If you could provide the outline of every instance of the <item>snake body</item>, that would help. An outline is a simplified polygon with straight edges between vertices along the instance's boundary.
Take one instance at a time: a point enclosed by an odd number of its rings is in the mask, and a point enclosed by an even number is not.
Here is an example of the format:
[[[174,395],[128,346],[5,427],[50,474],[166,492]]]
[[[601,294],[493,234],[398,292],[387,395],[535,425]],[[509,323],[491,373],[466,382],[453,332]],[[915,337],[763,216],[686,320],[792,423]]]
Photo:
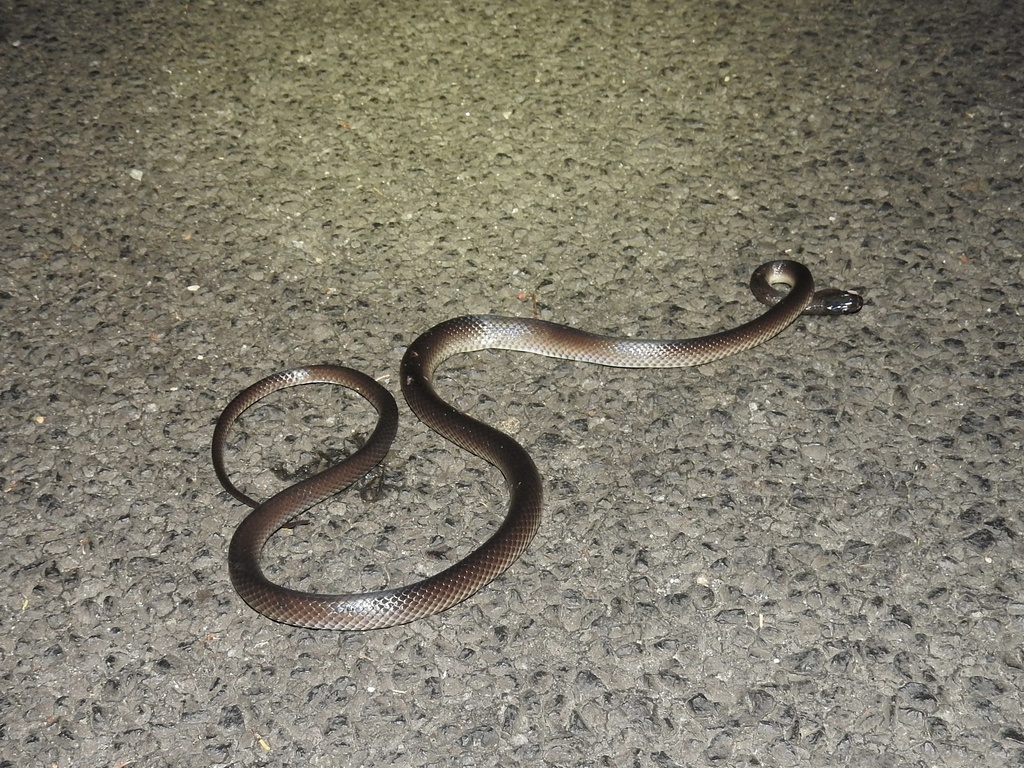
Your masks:
[[[774,261],[757,268],[751,280],[751,291],[770,308],[756,319],[729,330],[686,340],[642,340],[606,337],[538,319],[477,315],[449,319],[427,330],[408,347],[401,364],[401,388],[410,408],[423,422],[445,438],[496,466],[505,478],[510,497],[507,515],[496,532],[468,556],[433,576],[409,585],[363,594],[315,594],[288,589],[267,579],[259,565],[263,547],[272,535],[292,518],[350,485],[384,458],[396,433],[398,413],[394,398],[372,378],[352,369],[330,365],[311,366],[273,374],[243,391],[227,406],[218,420],[213,439],[213,462],[219,480],[231,494],[254,509],[236,529],[229,547],[229,574],[235,590],[253,609],[276,621],[297,626],[324,629],[365,630],[398,625],[438,613],[468,598],[506,570],[527,548],[541,524],[542,480],[529,454],[513,438],[457,410],[438,396],[432,383],[435,370],[452,355],[486,349],[503,349],[608,366],[639,368],[671,368],[701,365],[747,350],[777,335],[802,314],[852,314],[862,307],[858,294],[829,288],[816,293],[809,269],[793,261]],[[261,504],[237,490],[229,478],[222,461],[228,431],[242,412],[273,391],[307,383],[330,383],[350,388],[368,400],[379,413],[378,424],[365,445],[353,455],[325,471],[289,487]]]

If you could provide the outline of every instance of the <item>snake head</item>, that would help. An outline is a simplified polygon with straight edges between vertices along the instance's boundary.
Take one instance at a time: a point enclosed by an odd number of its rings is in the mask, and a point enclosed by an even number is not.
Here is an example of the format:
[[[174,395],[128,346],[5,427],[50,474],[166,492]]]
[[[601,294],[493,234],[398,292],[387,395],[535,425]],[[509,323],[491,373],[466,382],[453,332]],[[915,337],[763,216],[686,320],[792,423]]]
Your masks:
[[[819,290],[815,293],[810,306],[805,310],[805,314],[824,315],[850,315],[859,312],[863,306],[864,301],[861,295],[855,291],[832,288]]]

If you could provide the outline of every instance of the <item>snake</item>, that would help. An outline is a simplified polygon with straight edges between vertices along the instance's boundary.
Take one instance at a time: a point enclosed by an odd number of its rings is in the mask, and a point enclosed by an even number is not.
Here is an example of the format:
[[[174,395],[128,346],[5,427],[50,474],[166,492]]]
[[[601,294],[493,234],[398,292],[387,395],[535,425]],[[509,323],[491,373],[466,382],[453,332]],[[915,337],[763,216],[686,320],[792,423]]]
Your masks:
[[[340,365],[312,365],[274,373],[245,389],[226,406],[213,429],[212,458],[218,481],[235,498],[253,509],[235,529],[228,548],[229,580],[245,604],[276,622],[310,629],[369,630],[400,625],[437,614],[471,597],[510,567],[528,547],[542,523],[543,479],[529,453],[514,438],[460,411],[437,395],[433,383],[435,371],[452,356],[487,349],[502,349],[605,366],[635,368],[677,368],[702,365],[748,350],[777,335],[804,314],[845,315],[859,311],[864,301],[858,292],[829,288],[816,291],[810,270],[796,261],[778,260],[761,265],[753,274],[749,285],[754,296],[769,308],[761,315],[735,328],[689,339],[655,340],[603,336],[540,319],[491,315],[469,315],[446,320],[425,331],[406,349],[399,369],[402,395],[415,415],[437,434],[495,466],[503,474],[509,497],[506,516],[495,532],[468,555],[438,573],[411,584],[364,593],[322,594],[295,590],[268,580],[261,567],[262,551],[270,537],[297,516],[351,485],[385,459],[397,432],[398,410],[394,397],[371,376]],[[289,486],[260,504],[234,486],[223,462],[229,431],[241,414],[263,398],[285,388],[315,383],[335,384],[351,390],[367,400],[379,415],[375,428],[358,451],[321,472]]]

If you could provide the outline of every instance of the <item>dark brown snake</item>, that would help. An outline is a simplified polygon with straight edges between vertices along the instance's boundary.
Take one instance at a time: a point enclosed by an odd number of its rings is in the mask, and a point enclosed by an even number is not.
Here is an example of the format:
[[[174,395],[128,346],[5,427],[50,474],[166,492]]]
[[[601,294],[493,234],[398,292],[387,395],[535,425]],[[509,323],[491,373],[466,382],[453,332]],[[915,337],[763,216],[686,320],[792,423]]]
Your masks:
[[[397,430],[398,412],[393,396],[370,377],[351,369],[326,364],[281,372],[261,380],[238,395],[222,412],[213,434],[213,463],[219,480],[228,492],[254,509],[237,528],[229,545],[229,570],[233,587],[253,609],[276,621],[308,628],[363,630],[394,626],[439,613],[468,598],[505,571],[525,551],[541,524],[542,480],[528,452],[509,436],[455,409],[436,394],[431,380],[439,365],[455,354],[487,349],[505,349],[608,366],[636,368],[674,368],[705,364],[751,348],[775,336],[803,314],[852,314],[862,307],[858,294],[830,288],[816,293],[809,269],[793,261],[774,261],[757,268],[751,280],[751,291],[770,308],[761,316],[733,329],[687,340],[642,340],[609,338],[541,320],[483,315],[460,317],[443,322],[426,331],[408,347],[401,364],[401,389],[412,411],[435,432],[498,467],[505,479],[510,496],[507,515],[498,530],[474,552],[437,574],[411,585],[369,593],[328,595],[300,592],[270,582],[260,568],[261,553],[268,539],[292,518],[350,485],[385,458]],[[244,411],[265,396],[280,389],[308,383],[328,383],[350,388],[370,402],[379,414],[378,424],[364,446],[341,463],[287,488],[261,504],[239,491],[229,479],[222,460],[229,428]]]

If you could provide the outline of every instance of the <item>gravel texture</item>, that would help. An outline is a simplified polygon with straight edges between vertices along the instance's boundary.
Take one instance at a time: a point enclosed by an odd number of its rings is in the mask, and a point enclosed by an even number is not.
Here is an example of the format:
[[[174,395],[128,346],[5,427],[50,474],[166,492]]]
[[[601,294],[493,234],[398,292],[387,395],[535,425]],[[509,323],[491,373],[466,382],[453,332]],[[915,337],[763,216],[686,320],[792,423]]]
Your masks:
[[[44,766],[935,766],[1024,765],[1024,598],[1021,313],[1024,302],[1024,17],[1017,2],[653,2],[480,3],[292,1],[254,3],[0,0],[0,304],[4,602],[0,611],[0,766]],[[760,311],[744,285],[759,262],[789,256],[807,263],[822,282],[861,289],[869,304],[856,318],[803,320],[772,343],[713,365],[686,371],[611,370],[499,352],[465,355],[444,368],[438,386],[459,406],[515,435],[533,455],[546,482],[546,521],[530,549],[501,579],[446,614],[370,634],[318,632],[276,625],[245,607],[227,581],[226,544],[246,510],[220,489],[208,461],[213,421],[233,394],[270,371],[311,362],[345,362],[396,389],[403,348],[434,322],[469,312],[533,315],[629,337],[694,335],[735,325]],[[506,495],[498,473],[426,431],[404,408],[399,440],[380,473],[271,540],[267,571],[299,589],[362,590],[419,578],[461,558],[502,518]],[[238,483],[261,497],[350,449],[373,425],[367,407],[343,391],[313,387],[283,394],[245,418],[229,460]]]

